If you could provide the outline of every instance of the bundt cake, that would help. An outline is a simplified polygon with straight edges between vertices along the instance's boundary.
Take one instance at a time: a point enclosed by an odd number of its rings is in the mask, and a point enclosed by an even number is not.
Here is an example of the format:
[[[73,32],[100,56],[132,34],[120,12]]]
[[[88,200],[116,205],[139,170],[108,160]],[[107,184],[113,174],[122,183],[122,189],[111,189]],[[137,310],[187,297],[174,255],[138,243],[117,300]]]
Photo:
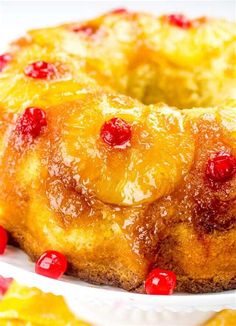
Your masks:
[[[199,292],[212,292],[236,288],[236,119],[235,24],[220,19],[202,18],[190,20],[182,15],[166,15],[158,18],[149,14],[117,10],[93,20],[31,31],[24,37],[11,44],[9,51],[0,57],[0,172],[0,223],[9,233],[12,241],[24,250],[36,261],[46,250],[54,250],[64,255],[68,263],[67,273],[93,283],[117,286],[127,290],[142,292],[148,273],[160,269],[177,276],[176,291]]]

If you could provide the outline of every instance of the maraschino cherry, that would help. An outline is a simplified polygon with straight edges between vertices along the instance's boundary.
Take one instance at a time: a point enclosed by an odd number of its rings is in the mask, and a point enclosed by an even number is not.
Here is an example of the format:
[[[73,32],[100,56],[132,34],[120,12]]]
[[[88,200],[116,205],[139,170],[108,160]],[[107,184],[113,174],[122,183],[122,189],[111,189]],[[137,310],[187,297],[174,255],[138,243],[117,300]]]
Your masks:
[[[9,287],[13,280],[12,278],[5,278],[1,276],[0,277],[0,296],[4,295],[7,291]]]
[[[188,19],[185,15],[181,14],[171,14],[167,16],[165,16],[165,18],[169,24],[183,29],[188,29],[193,26],[192,25],[191,20]]]
[[[219,152],[212,158],[208,160],[206,168],[206,177],[214,181],[219,182],[226,181],[230,179],[235,175],[236,171],[236,157],[228,153],[223,152]]]
[[[7,244],[8,240],[8,234],[6,230],[1,226],[0,227],[0,254],[4,254]]]
[[[4,69],[7,64],[12,60],[12,55],[10,53],[7,53],[0,55],[0,72]]]
[[[59,279],[65,272],[67,268],[67,260],[65,256],[59,252],[57,251],[52,250],[48,250],[41,255],[36,262],[35,267],[35,271],[36,273],[50,278]]]
[[[31,78],[38,79],[47,79],[47,80],[51,79],[55,77],[57,73],[57,69],[55,65],[51,63],[44,61],[37,61],[30,64],[25,68],[24,72],[26,76]]]
[[[45,111],[40,108],[32,107],[30,107],[25,110],[23,114],[19,120],[17,127],[17,129],[22,135],[26,136],[30,136],[33,138],[35,138],[40,135],[41,131],[42,131],[43,127],[47,126],[46,114]]]
[[[145,289],[147,294],[154,295],[168,295],[172,294],[176,285],[176,276],[174,272],[167,270],[156,268],[149,273],[149,274],[146,280],[145,285]]]
[[[123,146],[127,145],[130,142],[132,134],[130,124],[120,118],[113,118],[108,121],[105,122],[101,129],[100,134],[101,137],[104,142],[112,147]]]

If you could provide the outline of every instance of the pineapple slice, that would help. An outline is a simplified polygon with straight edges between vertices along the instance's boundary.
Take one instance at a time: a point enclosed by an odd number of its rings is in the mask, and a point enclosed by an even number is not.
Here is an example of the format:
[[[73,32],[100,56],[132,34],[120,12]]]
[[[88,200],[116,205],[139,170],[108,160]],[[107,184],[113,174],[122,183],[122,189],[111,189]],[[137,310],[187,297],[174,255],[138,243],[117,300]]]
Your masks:
[[[59,151],[64,164],[70,167],[74,179],[79,187],[91,189],[95,196],[103,202],[120,205],[136,205],[146,202],[151,202],[171,192],[190,169],[193,161],[194,151],[194,139],[185,124],[184,118],[180,111],[163,106],[144,106],[137,102],[122,96],[117,97],[104,94],[96,94],[78,102],[65,104],[56,108],[60,113],[60,117],[56,116],[56,121],[51,122],[55,131],[52,135],[55,140],[57,131],[61,130],[60,142],[54,144]],[[100,136],[100,130],[104,123],[114,117],[122,118],[132,126],[132,137],[130,146],[126,148],[114,148],[104,143]]]

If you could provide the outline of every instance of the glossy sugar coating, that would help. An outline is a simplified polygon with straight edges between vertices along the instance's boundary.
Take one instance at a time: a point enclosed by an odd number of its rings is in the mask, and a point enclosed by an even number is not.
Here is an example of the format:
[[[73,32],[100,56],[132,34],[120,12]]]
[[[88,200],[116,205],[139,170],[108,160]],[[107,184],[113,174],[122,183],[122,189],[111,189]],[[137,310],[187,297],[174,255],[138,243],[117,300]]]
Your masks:
[[[234,24],[220,20],[208,19],[191,29],[183,30],[167,24],[163,17],[158,18],[145,14],[108,14],[91,21],[32,31],[9,48],[13,58],[0,74],[0,98],[1,116],[0,133],[1,167],[0,223],[9,231],[16,242],[35,259],[46,250],[56,250],[66,255],[69,263],[69,273],[91,282],[116,285],[128,290],[141,288],[148,271],[155,267],[173,270],[177,275],[177,289],[191,292],[212,291],[235,288],[236,252],[235,218],[236,214],[236,175],[223,183],[214,183],[208,180],[205,175],[207,161],[217,152],[226,152],[236,156],[236,108],[233,99],[223,103],[224,99],[235,97],[235,73],[233,65],[234,37]],[[114,148],[101,141],[100,130],[104,123],[114,117],[122,118],[132,126],[132,136],[129,146],[122,148]],[[46,112],[47,125],[32,143],[21,137],[16,127],[23,111],[30,106],[42,108]],[[49,80],[28,78],[24,73],[25,67],[39,60],[54,64],[58,72]],[[91,26],[93,33],[74,32],[81,26]],[[182,110],[172,108],[168,104],[187,109]],[[194,106],[210,107],[190,109]]]

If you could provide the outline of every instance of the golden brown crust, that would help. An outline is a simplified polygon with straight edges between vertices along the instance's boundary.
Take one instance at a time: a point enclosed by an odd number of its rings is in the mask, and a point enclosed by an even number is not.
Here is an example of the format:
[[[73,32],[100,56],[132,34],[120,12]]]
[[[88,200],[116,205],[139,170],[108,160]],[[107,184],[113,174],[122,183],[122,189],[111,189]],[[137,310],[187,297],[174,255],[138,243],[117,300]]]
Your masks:
[[[187,277],[178,277],[176,291],[178,292],[197,293],[195,294],[202,293],[211,293],[224,291],[229,290],[234,290],[236,287],[236,278],[234,277],[231,279],[227,280],[218,278],[206,279],[194,279]],[[143,284],[134,290],[137,293],[145,293],[144,285]]]
[[[101,266],[100,267],[96,264],[92,266],[88,262],[88,265],[82,270],[77,270],[76,265],[70,264],[67,274],[73,276],[77,277],[82,280],[96,285],[108,285],[118,287],[125,289],[129,291],[133,291],[137,293],[145,293],[144,284],[142,278],[138,278],[137,275],[132,273],[132,271],[127,270],[117,274],[117,270],[111,265],[109,270],[107,267]],[[223,291],[228,290],[232,290],[236,288],[236,277],[225,279],[225,277],[218,276],[208,279],[198,279],[191,278],[187,276],[178,276],[177,283],[176,292],[201,293],[210,293]],[[19,243],[22,243],[22,249],[24,249],[34,261],[37,259],[37,255],[36,255],[31,251],[31,247],[26,248],[24,238],[16,236],[14,239],[18,238]],[[162,267],[165,268],[169,268],[174,265],[168,263]],[[17,242],[12,239],[11,243],[17,246]]]
[[[180,277],[178,280],[177,286],[176,290],[181,292],[198,293],[205,293],[218,292],[228,290],[232,290],[236,288],[236,276],[231,279],[222,279],[219,277],[213,277],[215,278],[204,280],[206,279],[192,279],[188,277]]]

